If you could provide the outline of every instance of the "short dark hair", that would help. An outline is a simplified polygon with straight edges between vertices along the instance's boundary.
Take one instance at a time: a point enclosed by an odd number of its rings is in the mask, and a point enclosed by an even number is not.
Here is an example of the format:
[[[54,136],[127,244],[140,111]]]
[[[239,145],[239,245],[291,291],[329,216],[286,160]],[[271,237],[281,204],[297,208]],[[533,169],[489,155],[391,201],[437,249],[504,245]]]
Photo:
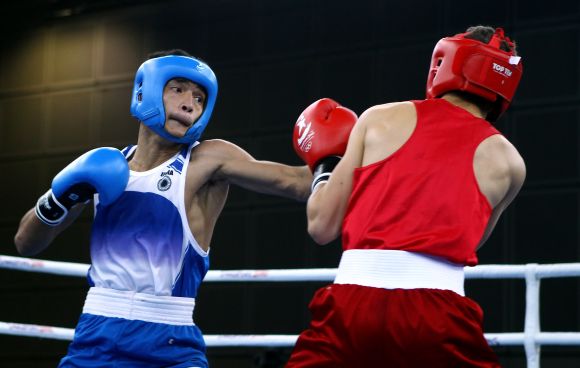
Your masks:
[[[488,26],[478,25],[469,27],[465,32],[466,34],[463,38],[472,39],[488,44],[496,31],[495,27]],[[500,49],[507,52],[512,52],[517,56],[516,43],[512,40],[513,45],[510,45],[507,41],[503,40],[500,43]]]
[[[460,91],[452,91],[457,95],[465,100],[478,106],[486,116],[492,111],[498,109],[501,102],[501,98],[498,98],[494,103],[474,94]],[[490,26],[478,25],[474,26],[468,27],[465,32],[464,38],[476,40],[488,44],[496,31],[496,28]],[[500,49],[507,52],[512,52],[517,56],[516,46],[515,42],[511,40],[511,44],[504,40],[501,40],[500,45]]]
[[[146,57],[147,60],[159,57],[168,56],[179,56],[194,57],[186,51],[185,51],[181,49],[171,49],[169,50],[161,50],[149,53]]]

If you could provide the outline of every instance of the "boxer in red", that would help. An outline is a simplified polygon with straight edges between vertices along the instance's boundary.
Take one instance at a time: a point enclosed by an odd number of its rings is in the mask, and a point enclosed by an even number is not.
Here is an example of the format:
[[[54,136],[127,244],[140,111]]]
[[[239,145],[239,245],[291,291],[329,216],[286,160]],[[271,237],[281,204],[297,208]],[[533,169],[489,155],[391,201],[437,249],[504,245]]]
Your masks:
[[[300,335],[287,367],[365,367],[369,368],[384,367],[498,367],[500,363],[483,336],[481,308],[464,295],[464,266],[477,265],[476,250],[486,241],[502,213],[518,193],[525,179],[525,163],[514,146],[491,125],[509,107],[522,74],[522,64],[513,42],[499,29],[477,25],[458,35],[440,40],[435,47],[428,76],[426,100],[400,102],[375,106],[364,112],[353,127],[345,153],[326,147],[339,147],[346,141],[344,131],[350,124],[342,119],[334,119],[327,106],[311,105],[297,121],[294,144],[296,151],[315,173],[307,210],[309,233],[318,244],[327,244],[342,234],[343,253],[334,284],[318,290],[310,305],[312,320],[309,328]]]

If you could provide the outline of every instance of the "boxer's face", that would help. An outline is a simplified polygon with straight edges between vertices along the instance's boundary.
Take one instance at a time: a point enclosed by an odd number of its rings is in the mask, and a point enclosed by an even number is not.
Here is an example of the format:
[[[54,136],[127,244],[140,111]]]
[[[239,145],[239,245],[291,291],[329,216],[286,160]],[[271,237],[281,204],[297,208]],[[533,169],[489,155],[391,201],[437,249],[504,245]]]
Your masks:
[[[165,130],[170,134],[176,137],[183,137],[187,131],[202,114],[207,96],[202,87],[186,79],[178,78],[169,81],[166,85],[163,92],[163,100],[165,111]]]

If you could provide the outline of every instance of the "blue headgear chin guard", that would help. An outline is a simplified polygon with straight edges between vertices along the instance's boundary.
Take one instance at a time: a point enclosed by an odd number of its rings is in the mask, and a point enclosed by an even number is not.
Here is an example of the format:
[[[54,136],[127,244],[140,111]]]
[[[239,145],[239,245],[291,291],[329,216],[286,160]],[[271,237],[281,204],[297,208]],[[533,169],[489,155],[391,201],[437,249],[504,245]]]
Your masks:
[[[170,55],[147,60],[140,66],[136,74],[132,96],[131,109],[132,115],[162,137],[168,140],[179,143],[191,143],[199,139],[209,121],[216,101],[218,88],[216,76],[209,66],[192,57]],[[194,124],[189,128],[183,137],[176,137],[170,134],[164,129],[165,121],[165,111],[163,101],[163,91],[167,82],[175,78],[183,78],[192,81],[205,89],[207,96],[204,111]]]

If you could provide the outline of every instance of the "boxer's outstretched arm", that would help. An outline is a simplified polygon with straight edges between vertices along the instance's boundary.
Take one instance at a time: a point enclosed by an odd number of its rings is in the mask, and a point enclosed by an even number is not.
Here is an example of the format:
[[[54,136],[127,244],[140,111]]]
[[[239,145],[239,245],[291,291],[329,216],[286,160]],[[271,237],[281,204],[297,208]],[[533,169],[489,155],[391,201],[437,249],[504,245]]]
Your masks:
[[[332,173],[328,182],[323,182],[319,184],[309,198],[307,205],[308,231],[312,238],[319,244],[326,244],[334,240],[340,235],[343,219],[345,214],[348,201],[351,193],[353,176],[354,169],[361,166],[364,152],[364,141],[368,116],[365,112],[360,118],[355,125],[350,135],[346,151],[344,156],[340,161]]]
[[[310,185],[312,181],[312,175],[307,166],[291,166],[273,162],[256,160],[251,155],[235,144],[222,140],[204,141],[199,148],[200,160],[214,160],[216,169],[212,176],[211,180],[224,180],[228,182],[253,191],[261,193],[281,196],[302,201],[306,201],[310,193]]]

